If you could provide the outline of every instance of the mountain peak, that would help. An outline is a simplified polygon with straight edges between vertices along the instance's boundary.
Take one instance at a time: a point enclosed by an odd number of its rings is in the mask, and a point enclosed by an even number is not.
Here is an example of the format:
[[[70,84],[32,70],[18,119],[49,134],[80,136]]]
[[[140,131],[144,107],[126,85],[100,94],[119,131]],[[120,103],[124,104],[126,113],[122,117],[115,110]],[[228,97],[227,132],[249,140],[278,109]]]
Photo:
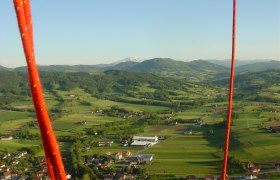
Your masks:
[[[127,57],[125,58],[112,63],[112,65],[114,65],[125,62],[143,62],[145,59],[138,57]]]

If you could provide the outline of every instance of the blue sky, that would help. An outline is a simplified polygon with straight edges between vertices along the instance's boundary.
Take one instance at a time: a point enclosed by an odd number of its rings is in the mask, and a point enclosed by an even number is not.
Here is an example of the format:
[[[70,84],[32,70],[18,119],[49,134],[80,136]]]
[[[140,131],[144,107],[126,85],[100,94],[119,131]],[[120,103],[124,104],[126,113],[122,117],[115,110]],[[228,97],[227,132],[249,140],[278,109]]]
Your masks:
[[[45,65],[52,64],[89,64],[108,63],[128,57],[152,58],[157,57],[168,57],[179,60],[212,59],[228,59],[231,55],[232,0],[84,0],[80,1],[60,0],[32,0],[35,46],[37,64]],[[237,58],[246,60],[259,59],[273,59],[280,60],[280,0],[238,0],[237,25]],[[16,19],[13,7],[12,0],[5,0],[0,2],[0,65],[13,67],[25,65]]]

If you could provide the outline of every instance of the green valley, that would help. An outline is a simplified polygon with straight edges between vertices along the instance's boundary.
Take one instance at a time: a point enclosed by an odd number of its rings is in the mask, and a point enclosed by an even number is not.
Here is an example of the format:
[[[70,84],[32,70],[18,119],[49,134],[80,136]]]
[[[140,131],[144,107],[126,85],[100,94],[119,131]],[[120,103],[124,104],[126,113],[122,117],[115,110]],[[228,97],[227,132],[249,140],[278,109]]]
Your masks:
[[[212,80],[214,76],[202,75],[194,78],[204,81],[191,81],[181,78],[162,77],[157,75],[140,72],[129,72],[118,70],[108,70],[103,73],[77,72],[41,72],[41,79],[44,89],[44,94],[54,130],[60,145],[67,172],[71,174],[73,178],[82,179],[85,175],[93,179],[121,171],[139,178],[147,177],[164,179],[168,177],[172,179],[194,175],[198,177],[204,177],[208,174],[213,174],[217,177],[221,174],[227,104],[227,79]],[[279,131],[280,121],[279,70],[270,70],[257,73],[250,73],[236,76],[230,149],[229,170],[228,174],[233,177],[240,176],[251,170],[246,167],[246,162],[252,162],[261,167],[262,177],[271,178],[278,175],[274,166],[280,159],[279,148],[280,150]],[[27,74],[23,72],[7,71],[0,71],[0,131],[1,137],[13,137],[8,140],[0,140],[1,157],[8,153],[16,153],[23,150],[28,150],[30,160],[43,156],[43,151],[40,139],[39,131],[34,112],[27,80]],[[133,167],[128,163],[129,158],[116,158],[118,153],[128,151],[135,155],[153,155],[153,160],[148,163],[139,163]],[[133,140],[136,136],[145,137],[158,137],[159,141],[151,146],[133,146]],[[206,63],[198,61],[192,64],[192,70]],[[97,159],[102,159],[102,163],[107,165],[98,166],[94,164]],[[28,162],[20,161],[15,167],[21,168]],[[213,66],[213,73],[221,70],[217,66]],[[34,174],[36,170],[32,165],[28,164]],[[10,162],[2,159],[6,164]],[[226,73],[224,68],[221,72]]]

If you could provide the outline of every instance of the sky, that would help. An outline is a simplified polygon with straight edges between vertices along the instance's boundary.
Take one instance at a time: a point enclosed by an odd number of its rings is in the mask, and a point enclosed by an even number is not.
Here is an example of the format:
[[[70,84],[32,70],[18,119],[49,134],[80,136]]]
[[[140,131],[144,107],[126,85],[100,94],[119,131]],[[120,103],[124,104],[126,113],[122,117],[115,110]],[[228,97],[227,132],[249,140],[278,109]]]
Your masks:
[[[232,0],[83,0],[79,1],[69,0],[31,0],[36,61],[39,65],[62,64],[91,64],[110,63],[128,57],[137,57],[145,59],[160,57],[166,57],[186,61],[200,59],[229,59],[231,55],[232,11]],[[237,0],[237,48],[236,57],[243,60],[264,59],[280,60],[280,0]],[[0,0],[0,65],[7,67],[16,67],[25,65],[25,61],[12,0]]]

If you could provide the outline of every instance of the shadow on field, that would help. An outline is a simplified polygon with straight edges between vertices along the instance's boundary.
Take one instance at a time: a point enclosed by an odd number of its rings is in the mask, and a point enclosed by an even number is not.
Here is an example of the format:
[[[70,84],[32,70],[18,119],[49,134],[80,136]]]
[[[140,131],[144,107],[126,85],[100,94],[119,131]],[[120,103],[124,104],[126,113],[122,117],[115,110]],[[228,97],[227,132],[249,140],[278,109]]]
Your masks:
[[[225,122],[221,122],[213,125],[205,125],[204,127],[196,129],[197,132],[202,132],[204,138],[209,142],[209,146],[214,147],[218,149],[223,150],[224,146],[225,136]],[[232,131],[231,130],[230,137],[230,141],[229,148],[230,150],[234,150],[240,148],[242,144],[241,143],[235,136],[234,132]]]

